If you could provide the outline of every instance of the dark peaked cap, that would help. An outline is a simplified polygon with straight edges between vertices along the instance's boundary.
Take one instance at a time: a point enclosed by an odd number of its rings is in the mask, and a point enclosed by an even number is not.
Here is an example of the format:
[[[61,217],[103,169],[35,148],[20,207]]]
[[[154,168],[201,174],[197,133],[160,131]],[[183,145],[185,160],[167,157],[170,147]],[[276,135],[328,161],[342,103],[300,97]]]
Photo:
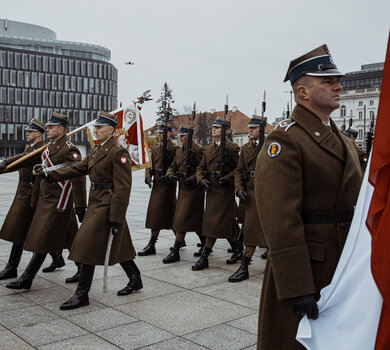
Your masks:
[[[299,78],[304,75],[315,76],[344,76],[344,74],[339,71],[337,67],[334,63],[328,48],[326,44],[321,46],[291,61],[286,74],[284,81],[290,80],[291,84],[292,84]]]
[[[48,121],[46,124],[46,126],[53,125],[61,125],[65,127],[66,127],[70,124],[69,121],[68,117],[65,115],[60,114],[55,112],[52,112]]]
[[[97,117],[94,121],[93,126],[99,126],[108,125],[114,127],[115,129],[118,124],[117,117],[117,116],[106,112],[101,110],[100,110]]]
[[[32,119],[29,123],[27,127],[24,129],[27,131],[40,131],[43,135],[45,131],[44,126],[45,128],[45,124],[40,121],[36,119]]]

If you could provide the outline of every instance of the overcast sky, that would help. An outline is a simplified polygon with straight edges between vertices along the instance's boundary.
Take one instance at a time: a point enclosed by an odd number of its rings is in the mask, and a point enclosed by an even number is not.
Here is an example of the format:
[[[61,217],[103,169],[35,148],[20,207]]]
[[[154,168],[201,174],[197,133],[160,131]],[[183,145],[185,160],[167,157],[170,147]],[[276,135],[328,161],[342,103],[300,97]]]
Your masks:
[[[265,115],[271,120],[281,115],[289,98],[290,84],[283,81],[289,61],[322,44],[327,44],[339,69],[345,72],[359,70],[362,64],[384,61],[390,22],[390,1],[384,0],[329,0],[325,1],[299,0],[292,1],[230,0],[146,0],[140,1],[96,0],[92,1],[78,0],[56,1],[37,0],[1,1],[1,17],[44,26],[56,31],[58,40],[75,41],[100,45],[111,49],[111,61],[119,70],[118,101],[129,102],[146,90],[151,88],[154,101],[146,103],[142,112],[146,128],[155,124],[156,106],[155,101],[159,97],[164,81],[172,88],[175,101],[173,106],[181,112],[195,100],[200,111],[222,110],[228,92],[230,107],[234,105],[250,117],[256,109],[260,114],[263,91],[267,89],[267,110]],[[124,61],[134,61],[135,65],[125,65]]]

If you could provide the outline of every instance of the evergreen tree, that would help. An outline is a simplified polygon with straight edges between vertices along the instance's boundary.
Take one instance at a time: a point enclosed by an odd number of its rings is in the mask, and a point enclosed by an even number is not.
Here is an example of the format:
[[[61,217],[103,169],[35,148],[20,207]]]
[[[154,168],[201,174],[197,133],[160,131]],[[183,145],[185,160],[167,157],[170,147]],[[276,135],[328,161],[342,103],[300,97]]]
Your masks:
[[[211,131],[211,125],[213,122],[212,118],[208,117],[207,113],[199,113],[199,116],[196,116],[195,121],[194,130],[195,128],[194,138],[196,142],[203,146],[205,146],[209,143],[212,138]]]
[[[168,122],[171,122],[173,118],[173,112],[176,111],[172,108],[172,104],[176,101],[173,100],[172,91],[169,87],[167,83],[165,82],[160,96],[156,103],[159,104],[157,112],[156,124],[161,124],[161,123],[165,124],[166,112],[168,108],[168,105],[170,105],[170,112],[168,120]]]

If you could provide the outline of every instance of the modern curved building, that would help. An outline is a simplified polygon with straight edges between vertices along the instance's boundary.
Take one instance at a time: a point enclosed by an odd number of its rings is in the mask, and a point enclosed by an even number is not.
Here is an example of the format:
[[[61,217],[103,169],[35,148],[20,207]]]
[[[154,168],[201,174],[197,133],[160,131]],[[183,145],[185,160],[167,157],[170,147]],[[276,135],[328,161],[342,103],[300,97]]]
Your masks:
[[[4,19],[0,19],[0,157],[7,157],[22,152],[26,143],[24,129],[30,119],[35,118],[45,122],[52,111],[67,115],[72,123],[71,130],[92,120],[99,109],[110,111],[117,108],[117,83],[118,77],[117,70],[110,62],[110,50],[100,46],[89,44],[56,40],[56,33],[49,29],[36,25]],[[71,138],[74,143],[81,146],[81,151],[85,154],[88,143],[85,132],[80,132]]]

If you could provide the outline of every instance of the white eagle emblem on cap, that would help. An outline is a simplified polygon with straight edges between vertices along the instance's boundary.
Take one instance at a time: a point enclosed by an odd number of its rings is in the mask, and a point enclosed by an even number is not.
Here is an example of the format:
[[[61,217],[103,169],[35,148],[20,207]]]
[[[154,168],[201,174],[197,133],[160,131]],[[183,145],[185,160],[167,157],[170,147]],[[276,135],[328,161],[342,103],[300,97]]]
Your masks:
[[[329,56],[329,60],[331,64],[335,64],[334,63],[332,56]]]

